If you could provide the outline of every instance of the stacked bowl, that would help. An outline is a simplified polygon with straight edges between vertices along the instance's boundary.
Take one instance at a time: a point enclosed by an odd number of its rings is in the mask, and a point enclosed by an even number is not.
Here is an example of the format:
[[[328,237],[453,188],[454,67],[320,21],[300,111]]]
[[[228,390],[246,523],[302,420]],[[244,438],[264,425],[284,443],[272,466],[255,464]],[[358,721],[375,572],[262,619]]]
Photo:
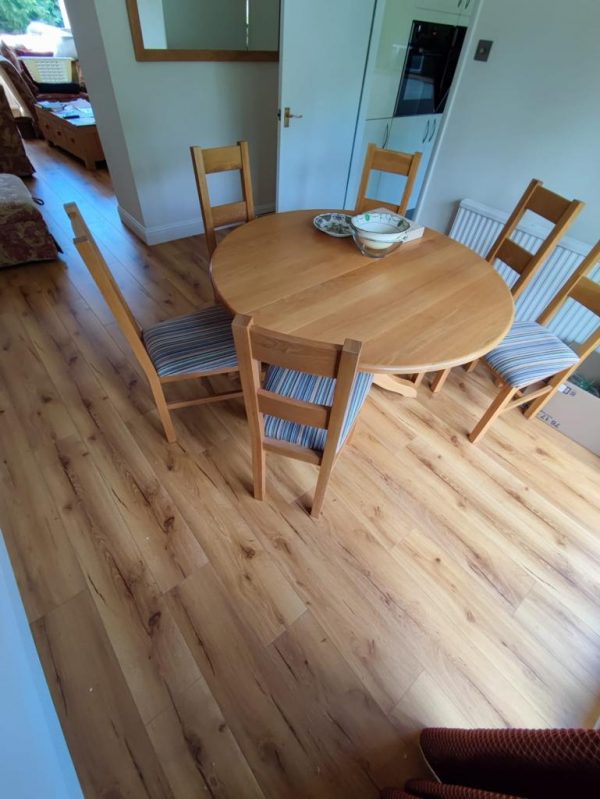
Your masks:
[[[374,258],[381,258],[393,251],[406,239],[410,224],[403,216],[390,212],[375,211],[359,214],[352,217],[351,222],[353,239],[362,254]]]

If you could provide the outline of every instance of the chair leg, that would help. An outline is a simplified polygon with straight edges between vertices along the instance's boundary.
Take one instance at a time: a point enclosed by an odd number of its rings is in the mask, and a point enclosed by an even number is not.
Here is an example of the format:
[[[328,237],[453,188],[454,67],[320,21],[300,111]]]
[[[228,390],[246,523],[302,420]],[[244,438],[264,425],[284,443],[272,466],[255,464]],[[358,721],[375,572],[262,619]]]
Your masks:
[[[161,384],[152,382],[150,385],[157,409],[168,443],[172,443],[176,442],[176,434],[172,420],[162,388]]]
[[[254,497],[258,500],[264,500],[266,492],[266,454],[262,446],[253,449],[252,457],[253,473],[253,481]]]
[[[558,390],[561,384],[567,380],[569,376],[573,373],[579,364],[567,370],[565,370],[552,377],[548,383],[550,390],[545,394],[539,397],[535,400],[531,402],[524,412],[525,417],[529,419],[536,415],[545,405],[548,401]]]
[[[514,387],[507,385],[500,391],[496,397],[468,437],[472,443],[476,443],[481,439],[495,419],[500,415],[506,406],[511,400],[517,391]]]
[[[435,394],[441,391],[442,388],[451,371],[450,368],[442,371],[437,372],[431,384],[431,391]]]
[[[314,495],[311,511],[311,515],[313,518],[317,518],[321,512],[328,484],[333,468],[333,462],[328,466],[321,466],[319,473]]]
[[[472,361],[469,363],[464,365],[463,369],[464,368],[466,372],[473,372],[479,362],[479,359],[475,359],[477,360]]]

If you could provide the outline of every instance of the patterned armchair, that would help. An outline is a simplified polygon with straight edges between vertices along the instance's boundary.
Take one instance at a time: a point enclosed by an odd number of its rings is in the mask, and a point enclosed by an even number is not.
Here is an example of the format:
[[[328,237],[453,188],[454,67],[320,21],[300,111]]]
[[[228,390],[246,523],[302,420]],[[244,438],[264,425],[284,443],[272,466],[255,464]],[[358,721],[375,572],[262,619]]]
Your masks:
[[[52,260],[57,257],[57,247],[39,210],[23,182],[16,176],[9,174],[0,174],[0,266],[4,267],[33,261]]]
[[[428,799],[562,799],[573,796],[582,799],[600,796],[600,730],[582,729],[478,729],[474,730],[435,728],[425,728],[421,734],[420,743],[424,758],[439,780],[409,780],[403,790],[394,788],[384,790],[381,795],[382,799],[408,799],[416,797]]]
[[[0,85],[0,173],[9,173],[23,177],[33,175],[34,168],[26,154],[24,146],[3,88]]]

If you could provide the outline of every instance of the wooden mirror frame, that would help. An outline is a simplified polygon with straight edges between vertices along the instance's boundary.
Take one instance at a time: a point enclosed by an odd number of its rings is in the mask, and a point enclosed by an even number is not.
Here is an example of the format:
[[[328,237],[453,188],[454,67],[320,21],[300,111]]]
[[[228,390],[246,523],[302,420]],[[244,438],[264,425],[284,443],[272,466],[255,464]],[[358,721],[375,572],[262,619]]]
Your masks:
[[[149,62],[167,61],[172,62],[183,61],[258,61],[275,62],[279,60],[279,51],[255,50],[215,50],[193,49],[170,49],[146,48],[144,44],[141,23],[137,4],[137,0],[126,0],[128,14],[136,61]]]

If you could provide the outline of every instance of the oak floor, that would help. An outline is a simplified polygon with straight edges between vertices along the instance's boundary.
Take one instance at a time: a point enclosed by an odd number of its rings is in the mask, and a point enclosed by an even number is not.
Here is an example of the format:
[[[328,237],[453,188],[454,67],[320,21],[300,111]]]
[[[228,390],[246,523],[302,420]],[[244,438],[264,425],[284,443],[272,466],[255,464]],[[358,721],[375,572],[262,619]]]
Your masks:
[[[86,797],[303,797],[377,797],[379,788],[422,773],[415,735],[424,726],[551,726],[592,724],[600,713],[600,460],[537,420],[526,422],[517,410],[501,419],[477,448],[465,438],[495,389],[484,371],[454,371],[441,395],[434,398],[425,387],[413,401],[374,390],[354,438],[334,472],[321,519],[313,521],[304,510],[316,480],[311,465],[269,458],[268,501],[260,504],[249,495],[251,472],[243,405],[237,401],[177,413],[178,444],[166,445],[147,387],[114,322],[72,246],[63,202],[77,201],[142,325],[194,309],[212,300],[204,241],[200,236],[147,249],[121,226],[107,172],[88,173],[69,157],[36,142],[28,148],[39,170],[29,188],[46,202],[42,212],[65,251],[61,262],[0,270],[0,520],[48,682]]]

